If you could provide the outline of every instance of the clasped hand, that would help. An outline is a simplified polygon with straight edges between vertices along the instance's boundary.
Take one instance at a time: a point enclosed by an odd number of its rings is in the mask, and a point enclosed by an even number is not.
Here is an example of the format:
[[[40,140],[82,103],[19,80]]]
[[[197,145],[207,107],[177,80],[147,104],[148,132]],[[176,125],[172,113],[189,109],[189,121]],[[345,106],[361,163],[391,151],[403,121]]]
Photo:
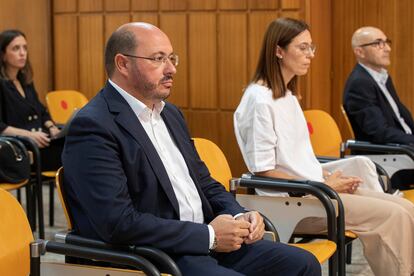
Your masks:
[[[262,239],[264,232],[264,226],[263,219],[259,213],[255,211],[251,211],[237,217],[237,219],[230,215],[219,215],[209,224],[213,227],[217,241],[217,246],[215,251],[220,252],[231,252],[239,249],[243,243],[250,244]]]
[[[362,179],[358,177],[350,176],[344,176],[340,170],[334,172],[334,173],[327,177],[325,183],[331,187],[336,191],[340,193],[345,193],[354,194],[357,189],[362,182]]]

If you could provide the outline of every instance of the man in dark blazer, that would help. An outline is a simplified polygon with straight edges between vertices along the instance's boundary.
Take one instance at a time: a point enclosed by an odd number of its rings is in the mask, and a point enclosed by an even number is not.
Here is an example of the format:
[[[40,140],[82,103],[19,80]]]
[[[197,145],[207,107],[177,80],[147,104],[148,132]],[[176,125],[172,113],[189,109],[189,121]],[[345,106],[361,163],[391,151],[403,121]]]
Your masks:
[[[411,115],[409,111],[401,102],[396,92],[390,76],[387,73],[386,68],[390,63],[391,42],[379,28],[369,27],[362,27],[355,32],[352,38],[352,47],[358,63],[355,66],[346,83],[343,98],[344,107],[349,118],[357,140],[373,142],[374,143],[389,143],[414,144],[414,123]]]
[[[246,212],[218,182],[211,178],[208,170],[198,155],[182,115],[178,108],[164,101],[169,95],[179,57],[174,53],[168,37],[155,26],[144,23],[130,23],[122,26],[112,34],[107,43],[105,53],[105,63],[109,79],[103,90],[82,109],[72,123],[66,141],[63,157],[68,204],[73,214],[75,230],[81,235],[116,244],[150,245],[163,250],[173,257],[184,275],[320,275],[320,266],[314,257],[307,252],[287,245],[262,240],[264,226],[262,217],[256,212]]]

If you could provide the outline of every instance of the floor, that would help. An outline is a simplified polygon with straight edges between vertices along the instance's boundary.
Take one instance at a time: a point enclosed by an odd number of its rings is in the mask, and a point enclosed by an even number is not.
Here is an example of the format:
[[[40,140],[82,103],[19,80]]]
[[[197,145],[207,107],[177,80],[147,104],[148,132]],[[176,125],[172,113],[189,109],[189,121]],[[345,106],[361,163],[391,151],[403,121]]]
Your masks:
[[[55,208],[55,222],[53,227],[49,226],[49,187],[44,185],[43,191],[45,222],[45,238],[48,240],[53,240],[55,233],[66,230],[66,222],[56,191],[55,192],[55,200],[54,204]],[[352,264],[346,266],[346,275],[353,276],[372,276],[374,275],[362,253],[362,245],[359,240],[353,241],[353,245]],[[64,262],[63,256],[47,253],[43,259],[44,260],[60,262]],[[322,265],[322,269],[323,275],[328,275],[328,267],[327,262]],[[23,199],[22,201],[24,206],[25,199]],[[35,237],[39,233],[35,232]]]

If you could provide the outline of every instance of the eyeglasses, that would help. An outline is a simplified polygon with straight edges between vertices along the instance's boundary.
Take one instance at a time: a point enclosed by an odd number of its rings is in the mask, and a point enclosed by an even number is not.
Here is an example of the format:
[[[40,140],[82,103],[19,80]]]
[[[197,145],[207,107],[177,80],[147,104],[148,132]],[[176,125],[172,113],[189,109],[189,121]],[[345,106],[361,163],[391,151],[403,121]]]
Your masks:
[[[297,45],[294,46],[297,48],[304,54],[306,55],[310,55],[310,54],[314,55],[316,51],[316,45],[312,44],[304,43]]]
[[[177,54],[172,54],[168,56],[163,55],[152,57],[146,57],[138,56],[127,54],[121,54],[128,57],[144,59],[150,60],[159,65],[164,64],[169,60],[174,66],[178,66],[179,62],[179,59]]]
[[[386,44],[390,47],[392,43],[390,39],[382,40],[383,39],[378,39],[372,42],[359,45],[357,46],[360,47],[373,46],[379,48],[379,49],[383,49],[384,48]]]

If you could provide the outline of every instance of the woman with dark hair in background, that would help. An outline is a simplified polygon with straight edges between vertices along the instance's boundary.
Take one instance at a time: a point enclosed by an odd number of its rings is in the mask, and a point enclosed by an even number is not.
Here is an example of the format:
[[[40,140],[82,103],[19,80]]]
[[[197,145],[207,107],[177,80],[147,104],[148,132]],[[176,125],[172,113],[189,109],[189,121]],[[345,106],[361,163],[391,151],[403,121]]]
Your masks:
[[[306,179],[323,182],[338,192],[344,204],[346,229],[355,232],[363,243],[365,255],[375,275],[399,275],[410,276],[414,271],[414,205],[405,199],[381,192],[358,188],[363,182],[364,174],[359,177],[347,176],[341,171],[326,172],[315,157],[310,140],[306,121],[299,103],[300,96],[297,90],[297,76],[306,75],[315,51],[309,28],[305,22],[288,18],[280,18],[270,24],[265,35],[256,71],[251,83],[246,89],[234,116],[234,123],[237,140],[248,169],[254,174],[267,177],[290,179]],[[298,232],[318,232],[326,230],[326,218],[307,218],[297,226]],[[259,194],[276,195],[269,191],[258,191]],[[346,162],[356,161],[350,159]]]
[[[64,139],[57,139],[52,141],[60,132],[52,120],[46,109],[39,100],[33,82],[33,74],[31,65],[28,56],[27,42],[24,33],[18,30],[6,30],[0,34],[0,134],[12,136],[24,136],[31,139],[41,148],[42,162],[42,170],[56,170],[61,165],[60,156]]]

